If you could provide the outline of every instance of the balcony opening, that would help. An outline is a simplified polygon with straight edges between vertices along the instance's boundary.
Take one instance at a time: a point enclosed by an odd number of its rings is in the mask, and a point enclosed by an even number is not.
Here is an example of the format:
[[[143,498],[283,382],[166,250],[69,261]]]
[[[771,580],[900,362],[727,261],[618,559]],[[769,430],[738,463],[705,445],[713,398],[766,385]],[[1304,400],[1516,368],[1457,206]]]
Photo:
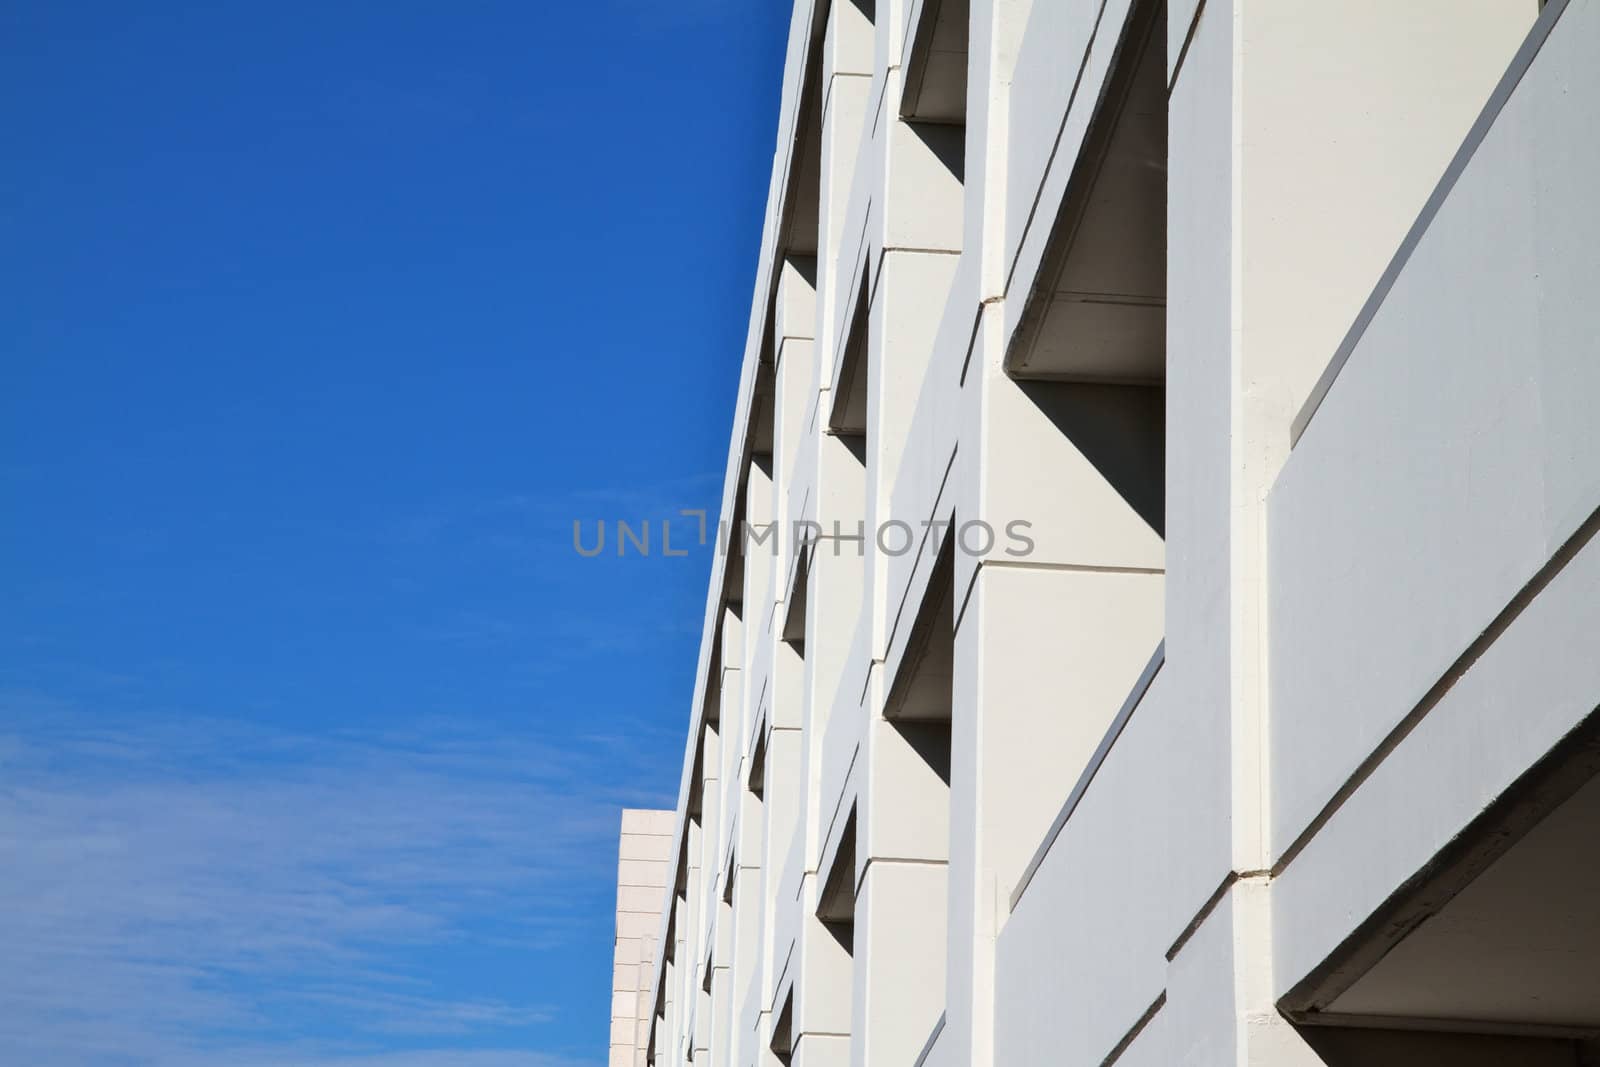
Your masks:
[[[805,653],[805,642],[808,608],[808,590],[811,556],[814,546],[797,546],[796,551],[797,556],[792,586],[786,601],[784,620],[780,631],[782,643],[792,649],[803,663]]]
[[[916,13],[916,21],[907,44],[908,56],[900,106],[901,117],[909,121],[959,126],[966,125],[966,110],[970,0],[924,0]]]
[[[868,324],[871,295],[870,281],[864,269],[856,291],[848,334],[843,348],[836,389],[831,399],[827,430],[834,435],[862,438],[861,455],[865,463],[865,437],[868,427]]]
[[[749,792],[759,801],[764,801],[764,795],[767,745],[766,737],[764,735],[757,739],[756,746],[749,771],[747,784]]]
[[[905,220],[891,220],[891,243],[924,252],[960,252],[964,238],[964,181],[966,145],[966,107],[970,0],[923,0],[922,5],[911,5],[916,23],[909,28],[896,141],[890,146],[894,159],[890,199],[915,205],[916,211]],[[937,304],[943,303],[945,281],[932,283],[939,292],[928,296]]]
[[[954,538],[946,534],[932,571],[921,609],[911,625],[903,660],[886,701],[884,715],[919,772],[904,780],[901,800],[917,821],[930,829],[931,847],[921,860],[944,862],[948,857],[948,839],[954,647],[953,593],[954,579]]]
[[[773,342],[769,332],[764,338],[746,424],[745,459],[742,488],[738,493],[723,547],[726,558],[722,593],[728,606],[742,621],[745,602],[761,604],[768,572],[763,561],[769,561],[771,554],[754,545],[747,531],[761,537],[773,520],[775,503],[773,494],[776,372]]]
[[[854,956],[854,939],[856,859],[856,816],[853,809],[842,831],[831,865],[825,873],[816,911],[816,916],[841,950],[848,956]]]
[[[1136,4],[1052,229],[1040,272],[1006,356],[1006,367],[1050,423],[1099,471],[1107,484],[1159,536],[1164,536],[1164,508],[1167,159],[1166,40],[1158,3]]]
[[[1423,1063],[1582,1067],[1600,1063],[1600,885],[1600,756],[1600,711],[1506,791],[1285,998],[1280,1007],[1330,1067],[1385,1067]]]
[[[792,579],[784,578],[789,585],[783,603],[774,607],[782,613],[774,621],[779,636],[774,667],[774,685],[777,698],[773,713],[775,723],[785,722],[796,728],[804,728],[807,720],[805,708],[806,692],[806,636],[808,605],[807,591],[810,549],[798,543],[794,546],[795,564]],[[792,531],[784,531],[787,537]]]
[[[831,402],[823,460],[838,487],[831,495],[840,504],[837,510],[839,531],[849,535],[859,532],[864,536],[867,513],[867,473],[871,424],[868,415],[869,390],[868,326],[871,294],[869,280],[861,277],[846,342],[844,346],[837,388]],[[858,559],[865,556],[865,541],[856,543]],[[836,542],[833,547],[836,553],[843,553],[849,546]]]
[[[1046,419],[1100,474],[1108,486],[1156,535],[1164,537],[1165,457],[1167,140],[1166,39],[1159,3],[1146,2],[1135,5],[1053,225],[1040,271],[1006,355],[1005,366]]]
[[[769,1048],[778,1063],[787,1067],[792,1063],[793,1051],[794,995],[791,989],[773,1023],[769,1043]]]

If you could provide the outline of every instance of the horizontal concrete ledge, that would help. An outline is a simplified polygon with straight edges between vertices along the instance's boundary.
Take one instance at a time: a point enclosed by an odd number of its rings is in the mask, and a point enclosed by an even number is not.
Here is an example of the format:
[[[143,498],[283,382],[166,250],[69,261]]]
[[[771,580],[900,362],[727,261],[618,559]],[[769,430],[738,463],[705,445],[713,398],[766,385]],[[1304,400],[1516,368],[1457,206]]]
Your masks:
[[[946,1024],[946,1013],[942,1012],[914,1062],[913,1067],[923,1067],[931,1054]]]
[[[1163,639],[1158,645],[1078,779],[1067,799],[1026,868],[1009,901],[1009,910],[1014,911],[1035,874],[1069,820],[1164,663],[1165,647]]]
[[[1351,327],[1291,424],[1291,448],[1298,442],[1381,307],[1440,210],[1515,91],[1567,7],[1569,0],[1549,0],[1540,14],[1461,145]]]

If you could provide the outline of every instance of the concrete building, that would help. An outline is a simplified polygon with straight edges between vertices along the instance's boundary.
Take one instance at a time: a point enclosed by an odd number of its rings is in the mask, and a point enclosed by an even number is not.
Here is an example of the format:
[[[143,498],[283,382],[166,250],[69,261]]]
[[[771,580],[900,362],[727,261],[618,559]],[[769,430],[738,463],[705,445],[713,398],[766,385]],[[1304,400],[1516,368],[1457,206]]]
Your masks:
[[[775,163],[722,508],[731,546],[714,561],[666,888],[635,1061],[666,1067],[935,1067],[1595,1063],[1600,1016],[1600,331],[1600,0],[799,0],[793,14]]]
[[[609,1067],[643,1067],[645,1060],[636,1052],[648,1041],[659,930],[671,874],[670,864],[675,812],[627,808],[622,813],[619,849]]]

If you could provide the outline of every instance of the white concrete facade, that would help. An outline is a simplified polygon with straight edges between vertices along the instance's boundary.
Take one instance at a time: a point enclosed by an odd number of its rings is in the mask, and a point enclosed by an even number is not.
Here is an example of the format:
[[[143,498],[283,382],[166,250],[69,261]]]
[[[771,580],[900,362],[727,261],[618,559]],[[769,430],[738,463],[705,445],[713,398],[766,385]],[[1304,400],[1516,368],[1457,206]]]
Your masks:
[[[643,1047],[649,1035],[661,918],[672,874],[671,859],[676,812],[663,810],[626,809],[622,812],[618,856],[617,900],[615,926],[609,1067],[644,1067]]]
[[[793,15],[776,156],[722,509],[730,547],[715,560],[644,1025],[625,1062],[675,1067],[1031,1067],[1035,1065],[1592,1064],[1600,1024],[1600,518],[1600,0],[798,0]]]

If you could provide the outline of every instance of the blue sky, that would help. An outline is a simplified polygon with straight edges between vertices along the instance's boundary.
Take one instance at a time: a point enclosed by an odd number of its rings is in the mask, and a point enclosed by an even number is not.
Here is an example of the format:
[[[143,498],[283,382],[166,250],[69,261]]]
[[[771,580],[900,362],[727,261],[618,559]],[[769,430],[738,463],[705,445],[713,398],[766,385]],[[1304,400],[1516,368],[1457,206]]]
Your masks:
[[[0,682],[0,1063],[48,1067],[567,1067],[605,1060],[618,808],[670,803],[676,788],[710,556],[579,559],[571,548],[572,520],[653,519],[717,504],[774,136],[787,5],[768,0],[584,0],[580,3],[86,4],[0,4]]]

